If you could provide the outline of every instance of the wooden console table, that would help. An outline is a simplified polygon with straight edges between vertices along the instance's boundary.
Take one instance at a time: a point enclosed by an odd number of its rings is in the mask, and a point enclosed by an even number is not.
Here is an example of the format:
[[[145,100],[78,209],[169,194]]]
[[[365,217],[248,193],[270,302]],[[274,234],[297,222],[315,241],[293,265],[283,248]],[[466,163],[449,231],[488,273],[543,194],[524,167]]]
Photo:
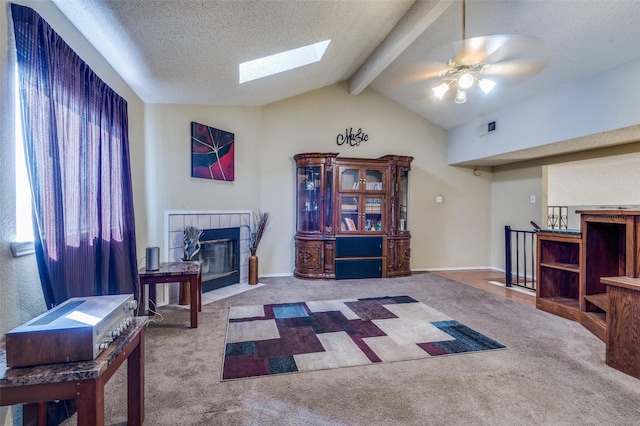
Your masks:
[[[149,300],[155,303],[156,297],[156,284],[171,283],[175,282],[182,283],[189,283],[190,301],[190,328],[197,328],[198,314],[202,309],[202,291],[201,268],[199,262],[192,262],[185,261],[179,262],[161,263],[158,270],[154,271],[147,271],[144,267],[139,269],[140,293],[140,302],[138,312],[139,316],[144,314],[144,300],[143,298],[145,285],[149,285]]]
[[[93,360],[79,362],[51,364],[20,368],[6,368],[6,351],[0,351],[0,405],[5,406],[23,404],[23,424],[46,425],[46,401],[75,399],[77,403],[77,424],[81,426],[104,426],[104,386],[123,362],[127,359],[127,401],[128,425],[142,425],[144,421],[144,337],[147,319],[135,318],[133,325]]]

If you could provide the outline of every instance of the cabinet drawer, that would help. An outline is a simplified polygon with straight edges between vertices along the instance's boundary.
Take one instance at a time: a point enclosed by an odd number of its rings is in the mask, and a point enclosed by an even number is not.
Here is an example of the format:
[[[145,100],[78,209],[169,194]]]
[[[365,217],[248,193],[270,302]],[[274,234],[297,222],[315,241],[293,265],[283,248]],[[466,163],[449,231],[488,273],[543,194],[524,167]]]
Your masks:
[[[336,280],[343,279],[374,278],[382,278],[382,266],[383,258],[373,258],[371,259],[336,259],[335,264],[335,276]]]
[[[353,257],[379,257],[383,255],[383,237],[352,237],[336,238],[336,250],[335,254],[336,258]]]

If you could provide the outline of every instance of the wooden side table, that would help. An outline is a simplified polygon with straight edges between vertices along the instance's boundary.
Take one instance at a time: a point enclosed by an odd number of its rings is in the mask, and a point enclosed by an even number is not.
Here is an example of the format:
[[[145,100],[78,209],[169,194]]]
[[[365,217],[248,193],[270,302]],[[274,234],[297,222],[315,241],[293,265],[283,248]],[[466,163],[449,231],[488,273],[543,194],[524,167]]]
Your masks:
[[[133,325],[93,360],[79,362],[50,364],[31,367],[6,368],[6,351],[0,350],[0,405],[5,406],[23,404],[23,424],[46,425],[46,401],[75,399],[77,403],[77,424],[83,426],[104,426],[104,386],[123,362],[127,359],[127,401],[128,425],[142,425],[144,421],[144,339],[147,320],[142,318],[135,318]]]
[[[149,285],[149,300],[155,303],[156,297],[156,284],[171,283],[175,282],[182,283],[189,283],[190,299],[190,328],[197,328],[198,314],[202,309],[202,285],[201,268],[200,263],[196,262],[182,261],[184,262],[177,262],[161,263],[158,270],[154,271],[147,271],[144,267],[138,270],[140,286],[140,301],[138,309],[138,315],[145,315],[144,308],[145,304],[143,298],[145,285]]]

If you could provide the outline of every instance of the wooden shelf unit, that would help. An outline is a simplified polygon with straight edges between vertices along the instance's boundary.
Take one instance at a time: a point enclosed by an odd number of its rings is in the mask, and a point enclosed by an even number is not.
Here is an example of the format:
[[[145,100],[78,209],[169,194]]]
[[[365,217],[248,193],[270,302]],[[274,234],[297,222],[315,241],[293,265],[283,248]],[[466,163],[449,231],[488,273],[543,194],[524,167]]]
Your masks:
[[[538,231],[537,256],[537,289],[536,306],[540,309],[579,322],[607,345],[607,364],[617,369],[640,379],[640,268],[640,210],[609,209],[576,211],[581,217],[580,233],[571,235],[555,231]]]
[[[582,240],[579,233],[563,233],[539,231],[537,235],[537,267],[536,306],[540,309],[577,322],[580,318],[580,268],[579,264],[582,250]]]
[[[358,278],[358,270],[362,270],[362,278],[374,276],[389,277],[410,275],[410,235],[407,217],[408,203],[408,175],[413,157],[389,155],[377,159],[355,158],[340,158],[337,153],[304,153],[294,156],[296,163],[296,205],[297,213],[295,243],[295,263],[294,276],[306,279],[334,279],[342,277]],[[351,244],[350,238],[362,243],[362,247],[382,245],[381,252],[362,256],[355,252],[347,255],[335,254]]]
[[[607,285],[600,280],[604,277],[619,276],[637,277],[640,273],[640,210],[608,209],[576,211],[580,214],[581,231],[584,247],[580,263],[581,269],[581,286],[584,292],[584,296],[581,300],[581,314],[580,323],[605,342],[607,342],[607,325],[609,313],[609,302],[607,294]]]

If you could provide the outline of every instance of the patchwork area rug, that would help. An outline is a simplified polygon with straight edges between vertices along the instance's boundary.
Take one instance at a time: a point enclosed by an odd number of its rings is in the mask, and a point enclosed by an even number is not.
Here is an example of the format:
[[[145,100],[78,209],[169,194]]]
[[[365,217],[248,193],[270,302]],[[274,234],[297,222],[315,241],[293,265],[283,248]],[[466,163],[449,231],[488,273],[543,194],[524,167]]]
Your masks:
[[[408,296],[388,296],[384,297],[234,307],[230,307],[222,375],[222,381],[226,380],[378,363],[426,358],[444,355],[506,348],[503,345],[481,334]]]

